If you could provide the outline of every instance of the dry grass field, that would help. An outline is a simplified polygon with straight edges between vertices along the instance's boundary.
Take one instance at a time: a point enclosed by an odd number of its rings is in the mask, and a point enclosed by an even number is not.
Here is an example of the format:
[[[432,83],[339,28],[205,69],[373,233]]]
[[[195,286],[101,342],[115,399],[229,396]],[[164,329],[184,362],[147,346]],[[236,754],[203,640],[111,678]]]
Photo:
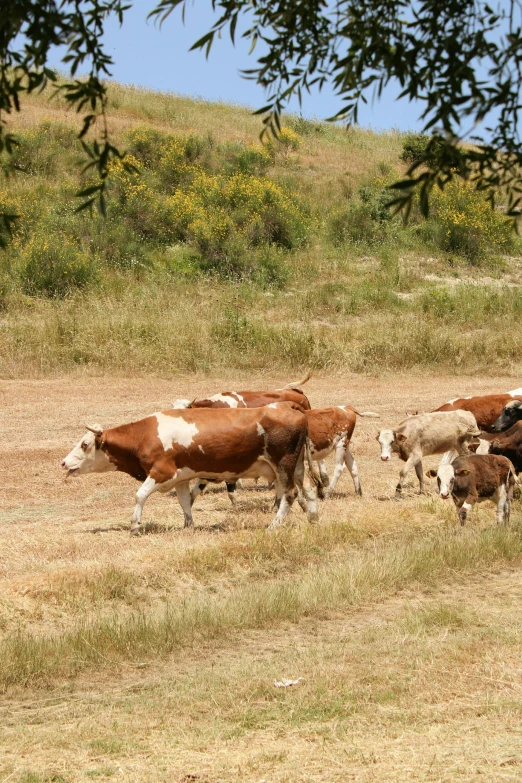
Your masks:
[[[267,532],[272,494],[252,484],[239,493],[236,513],[221,488],[209,491],[195,503],[195,533],[183,532],[181,507],[172,499],[154,495],[145,507],[146,535],[130,539],[129,526],[137,484],[127,476],[104,475],[64,481],[59,462],[81,436],[85,422],[116,425],[169,406],[173,399],[233,388],[272,388],[294,379],[280,375],[130,379],[76,374],[50,379],[1,381],[0,588],[0,748],[0,780],[15,783],[74,783],[91,780],[180,783],[308,783],[338,781],[518,781],[522,774],[521,696],[522,576],[521,510],[515,502],[510,529],[497,530],[493,505],[476,509],[466,531],[457,526],[454,508],[431,494],[418,497],[412,476],[402,501],[391,500],[400,463],[381,464],[375,436],[378,427],[397,423],[408,409],[430,410],[457,394],[486,393],[520,386],[520,377],[381,376],[341,375],[312,378],[306,388],[313,406],[347,403],[381,413],[382,420],[359,420],[353,442],[365,497],[355,498],[350,477],[343,475],[335,498],[322,504],[320,524],[310,527],[297,504],[280,532]],[[273,681],[303,678],[294,687],[276,688]]]

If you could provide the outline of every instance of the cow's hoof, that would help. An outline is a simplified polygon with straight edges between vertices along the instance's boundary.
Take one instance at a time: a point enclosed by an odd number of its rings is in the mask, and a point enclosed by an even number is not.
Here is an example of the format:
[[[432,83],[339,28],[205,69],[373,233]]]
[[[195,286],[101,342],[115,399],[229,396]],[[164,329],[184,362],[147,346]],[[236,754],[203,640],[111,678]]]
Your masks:
[[[308,514],[308,521],[313,524],[313,523],[317,523],[319,520],[319,516],[317,512],[313,512]]]
[[[130,535],[133,536],[137,536],[141,535],[141,528],[139,525],[130,528]]]

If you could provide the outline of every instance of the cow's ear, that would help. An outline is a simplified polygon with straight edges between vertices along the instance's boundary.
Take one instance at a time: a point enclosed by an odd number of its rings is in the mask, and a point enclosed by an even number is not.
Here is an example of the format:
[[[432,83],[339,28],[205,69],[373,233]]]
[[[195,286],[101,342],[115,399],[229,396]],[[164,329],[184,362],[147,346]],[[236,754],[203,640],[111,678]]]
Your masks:
[[[470,469],[461,468],[463,469],[458,469],[455,471],[455,475],[460,476],[466,476],[470,474]]]
[[[437,475],[437,471],[433,469],[431,469],[426,472],[426,477],[431,478],[435,478]]]
[[[402,433],[395,433],[395,439],[397,442],[401,442],[405,440],[406,440],[406,436]]]

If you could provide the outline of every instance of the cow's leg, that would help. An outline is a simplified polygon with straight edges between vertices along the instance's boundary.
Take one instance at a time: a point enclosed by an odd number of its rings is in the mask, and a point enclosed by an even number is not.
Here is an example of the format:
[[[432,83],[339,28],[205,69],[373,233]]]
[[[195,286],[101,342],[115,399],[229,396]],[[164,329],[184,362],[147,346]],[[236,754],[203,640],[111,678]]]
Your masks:
[[[396,495],[400,495],[402,491],[402,486],[408,473],[412,467],[416,466],[420,461],[420,468],[422,472],[422,466],[421,455],[415,453],[411,453],[400,472],[399,481],[396,487]]]
[[[498,488],[497,493],[497,523],[501,526],[506,520],[506,524],[509,520],[509,509],[508,496],[505,484],[501,484]],[[508,511],[508,519],[505,519],[506,515],[506,506]]]
[[[362,491],[359,476],[358,467],[356,462],[353,456],[350,451],[348,443],[344,452],[344,459],[352,478],[354,485],[355,490],[357,495],[362,496]]]
[[[463,527],[477,499],[475,496],[468,495],[460,508],[458,513],[460,522]]]
[[[301,507],[307,514],[309,522],[315,522],[318,518],[317,495],[313,488],[308,489],[304,486],[305,472],[305,465],[304,458],[305,450],[303,447],[302,455],[299,459],[294,474],[294,479],[297,490],[298,501]]]
[[[202,493],[208,484],[208,481],[205,479],[198,479],[195,483],[190,493],[191,497],[191,505],[193,504],[197,496]]]
[[[344,457],[345,453],[344,442],[341,440],[337,445],[335,451],[335,466],[332,481],[326,493],[325,497],[328,498],[332,495],[339,479],[344,469]]]
[[[284,465],[287,459],[283,458],[275,471],[277,476],[276,483],[281,485],[282,496],[276,516],[269,527],[273,528],[279,526],[283,521],[288,513],[298,493],[298,489],[301,489],[307,500],[307,510],[309,521],[315,521],[317,518],[317,500],[315,494],[311,490],[307,490],[304,486],[304,444],[298,458],[297,464],[288,466]]]
[[[419,481],[420,487],[420,491],[419,489],[420,494],[423,494],[424,490],[424,476],[422,467],[422,463],[420,460],[419,462],[415,464],[415,469],[417,477]]]
[[[176,491],[178,499],[184,513],[184,528],[193,528],[193,521],[191,509],[192,505],[192,500],[189,481],[183,481],[176,485]]]
[[[324,487],[328,487],[330,482],[326,467],[326,460],[319,460],[318,465],[321,481]]]
[[[139,530],[144,503],[151,494],[158,489],[158,485],[154,479],[148,477],[140,487],[136,494],[136,505],[131,520],[131,526],[130,531],[131,535],[135,535],[139,534]]]
[[[236,486],[237,482],[226,482],[227,493],[230,500],[234,509],[238,508],[237,507],[237,502],[235,494]]]

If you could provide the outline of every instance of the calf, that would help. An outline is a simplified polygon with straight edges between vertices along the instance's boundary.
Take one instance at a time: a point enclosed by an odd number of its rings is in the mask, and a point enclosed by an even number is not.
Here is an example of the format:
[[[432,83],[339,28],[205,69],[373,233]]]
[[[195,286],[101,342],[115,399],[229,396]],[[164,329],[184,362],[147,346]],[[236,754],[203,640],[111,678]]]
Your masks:
[[[504,407],[500,415],[491,427],[491,432],[501,432],[513,426],[517,422],[522,421],[522,400],[515,399],[507,403]]]
[[[185,399],[178,399],[173,404],[173,409],[200,408],[256,408],[271,404],[285,401],[292,402],[298,405],[304,410],[309,410],[311,406],[306,396],[300,387],[309,380],[312,374],[308,373],[302,380],[291,383],[281,389],[266,391],[235,391],[218,393],[208,398],[191,400]]]
[[[313,477],[321,490],[321,485],[328,486],[329,481],[324,462],[325,458],[335,450],[335,469],[332,481],[326,493],[327,498],[332,494],[345,466],[347,466],[353,481],[356,493],[362,495],[361,487],[357,465],[349,448],[356,422],[356,417],[379,417],[379,414],[371,412],[360,412],[349,406],[335,406],[327,408],[306,411],[311,460],[319,462],[320,482]],[[193,500],[203,490],[207,483],[203,478],[192,488],[192,496]],[[235,506],[235,485],[227,482],[227,490],[231,501]],[[300,505],[304,502],[299,494]]]
[[[317,518],[317,501],[314,493],[303,488],[307,425],[306,414],[286,403],[271,408],[207,410],[168,410],[154,414],[142,420],[111,429],[88,427],[88,432],[61,463],[68,476],[93,472],[122,471],[143,482],[136,496],[136,504],[131,523],[131,534],[138,534],[144,502],[154,491],[167,492],[175,489],[185,517],[185,527],[192,527],[190,480],[201,476],[230,481],[243,477],[264,477],[275,484],[278,510],[272,526],[279,525],[286,516],[299,490],[306,494],[309,520]]]
[[[388,461],[394,451],[406,463],[400,472],[400,477],[396,489],[396,496],[401,493],[403,483],[409,470],[414,466],[420,485],[420,493],[424,492],[424,481],[422,463],[423,456],[455,451],[459,454],[469,454],[468,443],[480,434],[474,415],[467,411],[458,410],[447,412],[437,412],[414,415],[401,422],[395,430],[387,429],[379,431],[377,439],[381,446],[381,460]]]
[[[486,431],[494,431],[494,425],[506,405],[514,400],[522,401],[522,389],[516,389],[511,392],[500,394],[494,394],[453,399],[436,409],[437,412],[456,410],[466,410],[472,412],[480,429]]]
[[[441,464],[437,471],[433,470],[428,471],[427,475],[431,477],[437,477],[440,496],[445,500],[451,496],[455,504],[460,522],[464,524],[475,503],[491,499],[497,506],[497,519],[498,525],[509,521],[514,486],[518,481],[515,475],[515,470],[510,460],[503,456],[489,454],[459,457],[450,464]]]

